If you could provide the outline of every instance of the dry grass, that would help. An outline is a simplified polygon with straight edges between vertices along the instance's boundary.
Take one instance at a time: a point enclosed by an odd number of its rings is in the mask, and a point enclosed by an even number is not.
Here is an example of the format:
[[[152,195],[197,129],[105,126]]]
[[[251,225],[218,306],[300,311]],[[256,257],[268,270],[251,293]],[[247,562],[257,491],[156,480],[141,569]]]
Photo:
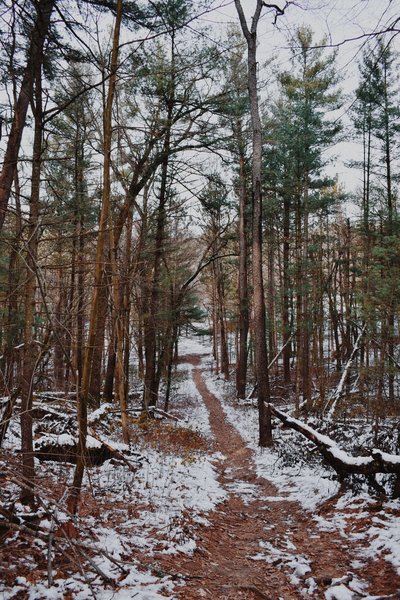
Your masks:
[[[143,443],[157,450],[167,454],[175,454],[181,456],[205,452],[209,449],[209,442],[198,432],[186,427],[176,424],[172,424],[163,422],[153,419],[143,418],[142,416],[137,419],[133,419],[131,431],[132,435],[132,441],[139,444]]]

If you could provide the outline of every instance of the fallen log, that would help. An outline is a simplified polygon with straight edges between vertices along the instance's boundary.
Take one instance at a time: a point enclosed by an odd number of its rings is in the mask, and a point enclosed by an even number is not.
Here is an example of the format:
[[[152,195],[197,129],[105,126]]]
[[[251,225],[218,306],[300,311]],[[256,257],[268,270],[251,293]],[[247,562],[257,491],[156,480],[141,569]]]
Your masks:
[[[340,477],[344,477],[354,474],[360,474],[368,476],[373,476],[379,473],[387,473],[400,475],[400,456],[389,454],[375,448],[370,451],[370,456],[352,456],[340,449],[334,441],[327,436],[320,433],[306,424],[284,413],[272,405],[267,405],[272,414],[287,426],[295,430],[314,443],[329,465],[337,472]]]
[[[134,462],[130,460],[124,455],[123,450],[115,447],[111,442],[99,437],[93,430],[89,430],[87,440],[86,454],[85,458],[87,465],[92,466],[102,465],[107,460],[114,459],[125,464],[132,472],[136,472],[145,458],[138,452],[134,452],[126,447],[129,452],[129,456],[133,458]],[[52,434],[47,434],[35,441],[35,456],[40,460],[48,461],[65,462],[76,464],[77,454],[77,441],[74,435],[67,433],[58,435]]]

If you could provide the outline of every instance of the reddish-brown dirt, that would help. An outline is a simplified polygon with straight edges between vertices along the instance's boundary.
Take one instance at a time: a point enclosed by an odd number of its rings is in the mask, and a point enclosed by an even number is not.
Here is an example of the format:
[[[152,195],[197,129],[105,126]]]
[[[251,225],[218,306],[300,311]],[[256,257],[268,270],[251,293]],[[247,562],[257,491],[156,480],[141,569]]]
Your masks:
[[[336,531],[326,532],[319,530],[311,514],[306,512],[296,503],[278,499],[274,502],[271,497],[277,496],[277,491],[271,482],[257,477],[251,450],[245,446],[243,440],[234,427],[227,422],[219,400],[207,389],[200,368],[194,368],[193,378],[209,412],[210,423],[214,438],[214,450],[222,453],[225,457],[218,465],[220,482],[227,490],[239,482],[256,486],[256,493],[246,503],[239,493],[231,492],[228,498],[213,513],[206,515],[210,526],[194,525],[197,547],[193,555],[159,556],[159,561],[167,572],[180,575],[185,583],[175,591],[180,599],[187,600],[206,598],[216,600],[268,598],[272,600],[289,600],[297,598],[325,598],[324,592],[329,586],[331,579],[345,576],[351,571],[368,586],[364,594],[387,595],[400,589],[400,578],[387,561],[379,558],[356,571],[351,564],[353,559],[357,558],[353,543]],[[271,563],[253,558],[260,552],[265,555],[268,551],[260,547],[260,542],[268,543],[285,553],[282,559],[274,553]],[[297,580],[293,578],[296,568],[296,562],[289,562],[285,556],[294,557],[301,555],[308,562],[311,570],[305,574],[297,573]],[[308,591],[306,581],[311,576],[318,586]],[[190,356],[185,359],[196,367],[200,362],[198,357]],[[334,508],[327,503],[321,510],[327,513]]]

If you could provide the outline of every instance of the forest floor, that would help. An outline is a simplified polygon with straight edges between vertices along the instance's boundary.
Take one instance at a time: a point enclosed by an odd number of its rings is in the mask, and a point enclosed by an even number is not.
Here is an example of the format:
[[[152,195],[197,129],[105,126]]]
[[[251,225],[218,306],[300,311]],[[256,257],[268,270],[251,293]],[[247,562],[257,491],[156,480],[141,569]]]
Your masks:
[[[253,454],[233,425],[228,422],[219,400],[207,387],[200,368],[194,368],[193,379],[209,412],[215,447],[223,456],[218,466],[219,480],[225,489],[231,490],[228,497],[208,518],[211,526],[199,528],[196,537],[198,541],[193,556],[180,555],[180,561],[176,558],[163,561],[168,569],[178,569],[187,581],[178,596],[187,599],[197,598],[250,599],[264,598],[288,600],[298,598],[329,598],[334,599],[364,597],[368,589],[379,595],[391,594],[400,588],[400,576],[381,555],[361,565],[354,560],[360,549],[354,540],[345,539],[340,531],[323,531],[310,513],[304,512],[298,503],[284,499],[270,480],[258,476]],[[323,515],[335,510],[335,503],[327,501],[320,510]],[[190,356],[186,358],[192,365],[200,365],[199,357]]]
[[[126,467],[109,461],[98,467],[92,467],[86,481],[79,521],[73,524],[60,506],[72,474],[72,467],[62,463],[42,463],[38,478],[46,507],[53,506],[52,521],[56,523],[53,547],[39,539],[33,541],[22,530],[4,531],[0,541],[0,598],[39,600],[50,598],[116,600],[154,600],[167,597],[187,600],[206,598],[212,600],[255,599],[286,600],[305,598],[326,600],[369,599],[393,596],[400,590],[400,505],[398,501],[370,496],[364,488],[358,492],[342,490],[320,463],[307,468],[299,458],[306,452],[298,438],[295,464],[282,466],[277,450],[261,450],[256,447],[256,408],[242,405],[224,393],[224,384],[210,373],[210,356],[199,343],[188,340],[181,350],[187,354],[180,359],[172,411],[181,421],[175,425],[134,423],[134,445],[141,455],[136,474],[128,472]],[[17,491],[7,475],[7,457],[3,456],[0,475],[6,480],[1,500],[13,504],[16,516],[24,510],[13,497]],[[40,531],[50,531],[48,511],[41,515]],[[76,537],[87,546],[84,554],[77,554]],[[10,453],[17,440],[10,439],[6,451]],[[57,554],[57,540],[62,551]]]

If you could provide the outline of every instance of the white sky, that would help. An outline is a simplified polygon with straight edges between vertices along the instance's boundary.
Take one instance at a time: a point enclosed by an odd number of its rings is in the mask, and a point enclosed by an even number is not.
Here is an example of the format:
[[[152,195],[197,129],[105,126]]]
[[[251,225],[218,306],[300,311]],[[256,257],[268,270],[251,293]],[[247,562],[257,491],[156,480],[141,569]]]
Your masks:
[[[259,40],[258,57],[260,64],[272,57],[276,58],[276,63],[281,69],[290,68],[288,41],[298,26],[304,24],[310,25],[314,31],[316,41],[320,40],[325,34],[332,44],[340,44],[346,40],[384,29],[400,15],[400,0],[295,0],[299,6],[292,5],[286,11],[285,15],[279,18],[276,25],[273,25],[273,13],[265,9],[259,24]],[[357,85],[357,63],[367,38],[342,43],[338,50],[338,69],[343,77],[341,84],[347,96],[340,112],[346,121],[346,114],[354,98],[352,93]],[[360,173],[345,166],[346,161],[359,155],[360,149],[357,143],[348,141],[338,145],[331,151],[339,157],[328,171],[332,175],[337,174],[348,191],[355,191],[360,184]],[[211,25],[214,37],[222,37],[229,23],[239,23],[233,0],[214,0],[215,9],[201,18],[201,25]],[[256,0],[242,0],[242,5],[249,22],[255,9]],[[107,19],[101,23],[106,28],[111,28],[112,20]],[[400,34],[395,40],[395,47],[400,48]],[[27,130],[24,135],[24,143],[31,138]],[[284,5],[284,0],[272,0],[280,6]],[[270,87],[264,87],[263,93],[268,94]],[[260,78],[265,80],[265,75],[261,70]]]
[[[281,69],[290,68],[288,41],[298,26],[304,24],[311,26],[315,34],[315,42],[319,41],[326,35],[329,44],[339,44],[337,60],[338,71],[342,79],[340,86],[345,94],[343,107],[339,112],[344,118],[346,125],[346,115],[354,98],[353,93],[358,83],[358,62],[368,38],[353,39],[366,34],[381,31],[400,16],[400,0],[296,0],[297,6],[293,5],[287,8],[285,15],[278,18],[277,25],[273,26],[273,12],[265,9],[259,24],[258,35],[259,42],[258,57],[260,63],[273,57]],[[360,173],[345,167],[346,161],[359,157],[360,149],[357,143],[348,141],[338,144],[332,152],[339,157],[329,170],[331,174],[338,174],[339,178],[345,185],[348,191],[355,191],[360,184]],[[204,17],[203,22],[214,26],[216,30],[224,30],[229,23],[239,23],[233,0],[215,0],[216,9]],[[256,4],[256,0],[242,0],[242,5],[249,23],[254,12]],[[394,39],[394,48],[399,49],[400,35]],[[281,8],[286,3],[281,0],[273,0]]]

